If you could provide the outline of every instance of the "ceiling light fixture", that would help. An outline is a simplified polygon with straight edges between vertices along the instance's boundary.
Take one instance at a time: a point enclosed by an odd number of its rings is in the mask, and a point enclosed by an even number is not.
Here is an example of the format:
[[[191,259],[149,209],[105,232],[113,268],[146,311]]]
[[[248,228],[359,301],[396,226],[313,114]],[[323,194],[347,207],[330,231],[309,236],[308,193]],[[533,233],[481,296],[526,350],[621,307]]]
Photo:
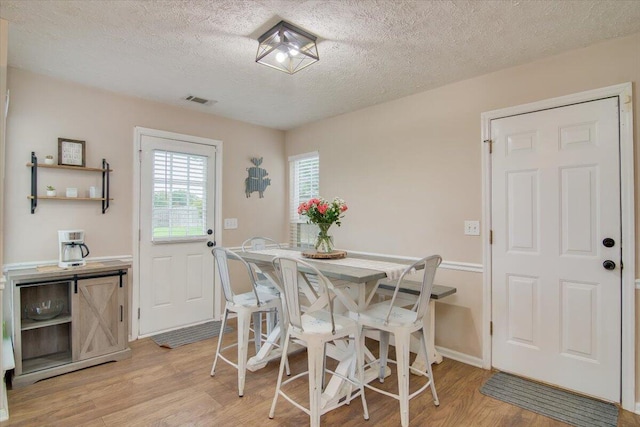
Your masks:
[[[256,58],[256,62],[290,74],[293,74],[302,69],[318,61],[319,59],[316,42],[317,37],[291,24],[281,20],[279,23],[258,38],[259,44]]]

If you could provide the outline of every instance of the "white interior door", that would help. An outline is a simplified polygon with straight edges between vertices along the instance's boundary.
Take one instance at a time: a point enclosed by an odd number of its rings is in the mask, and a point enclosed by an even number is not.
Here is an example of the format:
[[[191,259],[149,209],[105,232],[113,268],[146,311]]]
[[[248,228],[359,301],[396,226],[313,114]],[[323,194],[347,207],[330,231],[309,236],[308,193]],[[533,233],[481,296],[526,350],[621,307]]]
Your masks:
[[[140,310],[139,335],[146,335],[212,319],[214,315],[214,264],[210,246],[215,242],[215,210],[216,146],[146,135],[142,135],[140,141],[140,231],[139,254]]]
[[[620,402],[621,308],[621,241],[618,98],[616,97],[494,120],[490,123],[493,152],[491,159],[492,199],[491,225],[493,232],[492,259],[492,364],[495,368],[615,402]],[[614,240],[612,248],[602,242],[606,238]]]

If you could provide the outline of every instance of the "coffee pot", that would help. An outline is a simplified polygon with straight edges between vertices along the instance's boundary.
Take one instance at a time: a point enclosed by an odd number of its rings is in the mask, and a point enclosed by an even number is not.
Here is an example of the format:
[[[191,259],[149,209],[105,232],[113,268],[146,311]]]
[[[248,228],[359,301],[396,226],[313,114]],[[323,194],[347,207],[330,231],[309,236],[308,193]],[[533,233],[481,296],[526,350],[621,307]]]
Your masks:
[[[83,266],[87,264],[84,259],[89,255],[89,250],[86,244],[84,244],[84,230],[62,230],[58,231],[59,241],[59,267],[64,268]]]

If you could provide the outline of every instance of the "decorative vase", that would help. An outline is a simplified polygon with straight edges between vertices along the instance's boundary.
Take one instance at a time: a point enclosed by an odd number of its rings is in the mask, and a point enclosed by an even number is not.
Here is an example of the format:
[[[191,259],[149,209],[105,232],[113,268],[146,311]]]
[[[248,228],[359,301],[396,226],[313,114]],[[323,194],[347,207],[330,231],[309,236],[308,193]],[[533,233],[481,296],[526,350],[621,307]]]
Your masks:
[[[56,195],[56,190],[47,190],[46,193],[47,196],[50,197],[55,197]]]
[[[316,251],[322,253],[330,253],[334,250],[333,237],[327,233],[332,224],[330,223],[318,223],[319,230],[318,234],[316,238],[315,247]]]

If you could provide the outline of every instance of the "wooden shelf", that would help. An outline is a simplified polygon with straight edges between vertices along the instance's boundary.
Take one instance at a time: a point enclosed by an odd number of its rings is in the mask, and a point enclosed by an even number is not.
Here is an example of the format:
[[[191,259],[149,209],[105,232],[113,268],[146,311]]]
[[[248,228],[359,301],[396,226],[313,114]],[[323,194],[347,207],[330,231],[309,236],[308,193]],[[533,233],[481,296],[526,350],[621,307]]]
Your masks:
[[[104,201],[108,199],[104,198],[98,198],[76,197],[72,197],[50,196],[42,196],[38,195],[37,198],[38,200],[42,199],[55,200],[70,200],[91,201]],[[27,196],[28,199],[34,199],[34,196]],[[114,200],[113,198],[109,198],[110,201]]]
[[[111,172],[114,170],[110,169],[94,168],[74,166],[60,165],[52,165],[41,163],[37,163],[37,168],[41,168],[62,169],[80,171],[93,172]],[[30,162],[25,165],[28,167],[33,167],[35,164]]]
[[[62,314],[52,319],[38,321],[30,319],[22,319],[21,324],[21,331],[29,330],[62,324],[71,322],[72,319],[70,314]]]
[[[106,159],[102,159],[102,168],[95,168],[76,166],[48,164],[44,163],[39,163],[35,152],[31,152],[31,161],[25,164],[31,171],[31,191],[27,198],[30,202],[31,215],[35,213],[38,204],[38,200],[79,201],[97,201],[101,202],[102,208],[102,213],[105,214],[109,207],[110,201],[114,200],[110,196],[110,174],[112,170]],[[38,170],[41,169],[56,169],[68,171],[72,171],[98,173],[102,175],[101,197],[92,198],[88,197],[43,196],[38,195]]]

